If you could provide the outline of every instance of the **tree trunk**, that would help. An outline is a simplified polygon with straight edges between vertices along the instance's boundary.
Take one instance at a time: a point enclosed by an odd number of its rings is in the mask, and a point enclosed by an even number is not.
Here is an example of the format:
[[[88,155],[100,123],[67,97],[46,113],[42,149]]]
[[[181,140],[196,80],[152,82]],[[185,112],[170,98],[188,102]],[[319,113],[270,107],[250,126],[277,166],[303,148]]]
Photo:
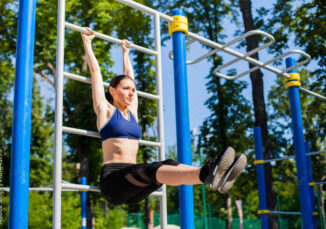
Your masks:
[[[228,193],[227,202],[227,206],[228,218],[228,222],[227,227],[228,229],[232,229],[232,208],[231,204],[232,206],[232,201],[230,193]]]
[[[265,106],[263,90],[263,76],[262,71],[258,70],[251,73],[250,77],[252,85],[252,92],[254,107],[255,122],[255,126],[259,126],[261,130],[263,146],[263,153],[264,159],[270,158],[270,145],[268,133],[267,120],[267,116]],[[273,188],[272,169],[270,164],[265,164],[266,191],[267,205],[268,209],[273,210],[277,210],[275,198],[275,194]],[[243,18],[246,33],[247,32],[255,29],[251,9],[251,0],[240,0],[240,6]],[[257,36],[251,36],[246,38],[247,46],[247,52],[256,48],[258,45]],[[274,228],[277,229],[278,227],[277,215],[269,215],[269,222],[270,228]],[[253,58],[259,60],[258,53],[251,56]],[[250,64],[249,65],[250,69],[256,65]]]

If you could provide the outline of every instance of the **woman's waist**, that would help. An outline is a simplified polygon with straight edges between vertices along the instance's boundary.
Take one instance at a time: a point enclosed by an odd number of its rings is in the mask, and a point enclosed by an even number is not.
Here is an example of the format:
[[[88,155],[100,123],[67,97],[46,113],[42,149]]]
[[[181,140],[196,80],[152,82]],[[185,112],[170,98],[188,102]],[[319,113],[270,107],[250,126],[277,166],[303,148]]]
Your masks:
[[[136,163],[136,159],[138,150],[138,144],[135,144],[128,142],[115,141],[115,139],[110,140],[112,141],[108,141],[104,142],[102,146],[103,150],[103,164],[120,163]]]
[[[104,150],[107,149],[119,149],[121,150],[126,149],[130,150],[132,149],[137,151],[139,142],[138,140],[126,138],[110,138],[102,142],[102,147]]]

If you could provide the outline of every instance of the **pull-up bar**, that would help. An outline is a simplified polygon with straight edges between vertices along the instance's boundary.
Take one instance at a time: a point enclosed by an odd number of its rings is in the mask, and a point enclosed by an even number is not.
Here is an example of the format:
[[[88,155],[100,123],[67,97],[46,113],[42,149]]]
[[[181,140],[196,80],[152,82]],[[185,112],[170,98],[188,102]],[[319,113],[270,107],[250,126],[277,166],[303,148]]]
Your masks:
[[[118,44],[119,44],[123,41],[121,40],[107,35],[94,31],[95,35],[95,37],[111,42]],[[153,55],[157,55],[158,53],[157,51],[151,50],[131,43],[130,48],[143,52],[147,54]],[[67,28],[80,32],[88,33],[89,32],[85,29],[79,26],[66,22],[64,24],[66,28]]]
[[[252,30],[224,45],[223,45],[221,49],[217,48],[210,52],[194,60],[191,60],[186,62],[188,65],[197,63],[204,59],[225,48],[230,46],[235,43],[247,37],[255,35],[260,35],[265,36],[268,40],[269,38],[269,42],[262,46],[255,48],[257,49],[252,50],[243,56],[249,56],[254,54],[263,49],[272,45],[275,41],[274,37],[267,33],[259,30]],[[225,67],[242,59],[238,58],[228,63],[223,65]],[[198,40],[192,39],[186,43],[186,47]],[[172,61],[173,59],[173,51],[169,51],[169,57]],[[211,46],[210,46],[210,47],[214,48]]]

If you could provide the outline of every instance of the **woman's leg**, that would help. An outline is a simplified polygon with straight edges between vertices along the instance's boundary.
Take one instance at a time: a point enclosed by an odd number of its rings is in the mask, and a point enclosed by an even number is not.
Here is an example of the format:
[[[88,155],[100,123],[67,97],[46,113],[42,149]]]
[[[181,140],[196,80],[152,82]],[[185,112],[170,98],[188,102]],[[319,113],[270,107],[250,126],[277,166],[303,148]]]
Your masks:
[[[176,186],[184,184],[189,185],[201,184],[204,182],[201,182],[199,176],[201,168],[202,167],[196,167],[183,164],[179,164],[178,166],[164,165],[160,167],[157,171],[156,176],[157,181],[163,184],[166,184],[172,186]]]

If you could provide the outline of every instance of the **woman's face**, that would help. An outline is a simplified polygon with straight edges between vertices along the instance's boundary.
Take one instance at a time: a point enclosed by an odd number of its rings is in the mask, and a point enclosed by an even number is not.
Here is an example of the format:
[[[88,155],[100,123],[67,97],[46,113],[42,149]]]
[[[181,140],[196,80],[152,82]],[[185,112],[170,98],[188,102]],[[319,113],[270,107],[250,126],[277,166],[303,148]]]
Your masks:
[[[120,104],[126,106],[127,106],[131,105],[132,101],[133,101],[135,92],[136,90],[134,81],[133,81],[130,79],[124,79],[120,81],[116,88],[110,87],[110,89],[109,89],[114,101],[114,103]]]

